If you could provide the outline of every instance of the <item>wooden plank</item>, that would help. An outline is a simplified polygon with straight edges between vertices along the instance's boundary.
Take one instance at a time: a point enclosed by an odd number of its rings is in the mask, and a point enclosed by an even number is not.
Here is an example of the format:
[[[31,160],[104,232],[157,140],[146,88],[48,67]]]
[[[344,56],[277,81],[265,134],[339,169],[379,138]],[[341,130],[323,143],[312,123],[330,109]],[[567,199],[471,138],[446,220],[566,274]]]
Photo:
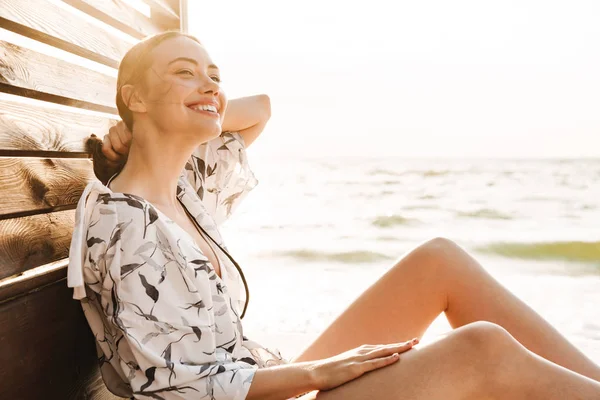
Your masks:
[[[118,114],[115,104],[116,90],[116,79],[101,73],[4,41],[0,39],[0,83],[0,90],[19,95],[107,113]]]
[[[44,288],[57,282],[65,279],[67,275],[68,257],[67,258],[30,270],[25,273],[18,276],[12,276],[0,279],[0,304],[14,300],[19,297],[24,296]],[[0,265],[0,270],[3,268]]]
[[[61,0],[66,3],[136,38],[141,39],[145,37],[166,30],[162,27],[157,23],[134,9],[122,0]]]
[[[162,2],[167,4],[178,16],[181,15],[180,11],[180,7],[181,1],[179,0],[159,0]]]
[[[151,8],[151,16],[153,20],[159,20],[164,21],[163,24],[170,27],[170,29],[178,29],[180,24],[179,19],[179,0],[144,0]]]
[[[153,11],[159,12],[163,14],[168,14],[172,16],[178,18],[180,14],[179,11],[179,0],[143,0],[146,4],[150,5]]]
[[[45,0],[0,0],[0,27],[28,37],[117,69],[119,62],[128,49],[134,44],[120,38],[108,30],[91,23],[56,5]]]
[[[180,30],[185,33],[189,33],[189,7],[188,0],[180,0]]]
[[[59,157],[88,157],[84,144],[85,139],[92,134],[102,138],[118,120],[98,115],[85,114],[54,108],[43,107],[41,102],[27,102],[13,101],[0,98],[0,156],[18,156],[29,155],[48,156],[54,152]]]
[[[74,224],[74,210],[70,210],[11,219],[0,220],[0,280],[23,272],[29,269],[68,257],[68,253]]]
[[[76,204],[87,183],[95,178],[91,160],[87,159],[49,159],[27,158],[0,158],[0,209],[0,220],[41,213],[59,208],[64,209]]]
[[[72,299],[72,289],[68,288],[64,278],[42,289],[10,301],[0,303],[0,382],[0,398],[5,399],[33,400],[42,399],[91,400],[119,400],[107,390],[100,378],[94,340],[79,302]]]

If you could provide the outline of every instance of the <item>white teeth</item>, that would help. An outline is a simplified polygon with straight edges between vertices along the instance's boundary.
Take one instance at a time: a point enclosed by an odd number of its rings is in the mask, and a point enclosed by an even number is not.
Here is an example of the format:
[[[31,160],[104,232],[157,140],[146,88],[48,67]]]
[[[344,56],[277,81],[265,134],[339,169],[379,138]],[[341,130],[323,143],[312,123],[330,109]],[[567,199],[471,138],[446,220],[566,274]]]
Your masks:
[[[212,112],[217,113],[217,108],[213,105],[198,105],[200,104],[191,106],[189,107],[193,109],[193,110],[197,110],[208,111]]]

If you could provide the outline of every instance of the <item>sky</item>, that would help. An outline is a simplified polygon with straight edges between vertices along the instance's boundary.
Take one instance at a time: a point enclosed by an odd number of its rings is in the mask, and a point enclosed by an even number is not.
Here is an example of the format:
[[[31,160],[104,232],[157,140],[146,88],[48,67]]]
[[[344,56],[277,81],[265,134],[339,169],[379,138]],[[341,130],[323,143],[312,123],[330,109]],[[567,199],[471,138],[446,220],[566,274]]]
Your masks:
[[[200,39],[222,71],[223,85],[230,98],[261,93],[271,96],[272,117],[265,131],[251,148],[260,155],[358,156],[529,158],[575,158],[600,157],[600,2],[573,0],[466,1],[426,0],[415,1],[253,0],[221,0],[217,2],[189,0],[189,31]]]

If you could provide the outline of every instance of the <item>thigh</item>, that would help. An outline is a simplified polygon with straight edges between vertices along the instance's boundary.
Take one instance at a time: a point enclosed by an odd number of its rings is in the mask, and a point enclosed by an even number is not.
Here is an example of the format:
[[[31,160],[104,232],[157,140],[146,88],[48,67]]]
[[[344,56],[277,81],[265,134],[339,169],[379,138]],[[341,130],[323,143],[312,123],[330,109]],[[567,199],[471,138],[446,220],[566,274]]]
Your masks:
[[[399,361],[391,365],[369,373],[332,390],[315,394],[314,398],[318,400],[357,400],[361,399],[396,400],[408,399],[413,400],[454,400],[473,399],[482,400],[486,399],[484,378],[486,371],[485,363],[472,356],[472,348],[466,344],[462,330],[471,329],[462,327],[452,332],[446,337],[426,346],[421,346],[402,354]]]
[[[416,337],[420,338],[431,323],[446,307],[444,292],[439,282],[436,264],[430,244],[425,244],[414,249],[403,257],[370,287],[366,290],[316,338],[294,361],[306,361],[329,357],[359,346],[363,344],[381,344],[405,341]]]

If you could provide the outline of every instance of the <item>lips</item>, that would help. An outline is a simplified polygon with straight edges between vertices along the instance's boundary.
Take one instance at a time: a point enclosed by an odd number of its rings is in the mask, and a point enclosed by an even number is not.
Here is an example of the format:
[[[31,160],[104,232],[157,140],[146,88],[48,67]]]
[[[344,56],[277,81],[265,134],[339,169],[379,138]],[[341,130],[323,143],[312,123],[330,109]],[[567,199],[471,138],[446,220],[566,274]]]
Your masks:
[[[211,100],[209,101],[201,101],[193,102],[186,104],[186,106],[194,111],[203,111],[212,113],[217,114],[219,113],[219,106],[218,102]]]
[[[202,111],[211,112],[217,114],[218,114],[218,108],[211,104],[204,104],[206,105],[199,104],[195,104],[197,105],[192,105],[187,107],[195,111]]]

